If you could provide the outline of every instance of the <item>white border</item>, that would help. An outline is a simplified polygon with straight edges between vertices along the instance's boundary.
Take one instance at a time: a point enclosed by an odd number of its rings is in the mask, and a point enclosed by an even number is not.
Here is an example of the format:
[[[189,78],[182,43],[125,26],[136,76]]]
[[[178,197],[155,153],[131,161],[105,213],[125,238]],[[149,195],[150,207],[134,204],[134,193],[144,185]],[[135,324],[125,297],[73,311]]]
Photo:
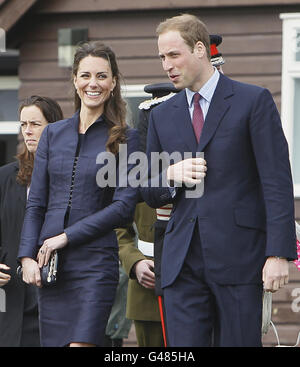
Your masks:
[[[294,128],[294,102],[294,92],[295,85],[294,81],[296,78],[300,78],[300,62],[296,62],[294,59],[295,48],[293,47],[295,35],[297,30],[300,30],[300,13],[282,13],[279,18],[283,20],[282,33],[282,74],[281,97],[281,116],[283,128],[285,134],[289,145],[289,151],[292,168],[294,163],[293,160]],[[294,197],[300,197],[300,183],[294,183]]]

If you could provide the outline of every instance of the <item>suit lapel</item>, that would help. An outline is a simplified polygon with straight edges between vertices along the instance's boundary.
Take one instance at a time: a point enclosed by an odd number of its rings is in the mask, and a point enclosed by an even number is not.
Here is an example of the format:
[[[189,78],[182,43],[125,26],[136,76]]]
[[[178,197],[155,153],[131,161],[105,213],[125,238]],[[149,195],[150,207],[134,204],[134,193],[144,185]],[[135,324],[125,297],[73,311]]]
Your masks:
[[[22,185],[16,184],[17,195],[18,195],[21,205],[22,209],[24,207],[25,209],[27,198],[27,190],[26,186]]]
[[[24,208],[27,200],[27,187],[23,185],[17,185],[17,189],[20,201],[21,201],[23,205],[24,203]]]
[[[27,188],[25,185],[21,185],[17,183],[16,178],[19,169],[19,165],[18,162],[15,162],[15,174],[11,176],[11,183],[12,187],[16,187],[15,188],[16,199],[21,203],[20,207],[25,208],[26,203],[27,199]]]
[[[173,104],[174,108],[172,111],[173,115],[172,118],[175,126],[174,127],[177,133],[180,137],[180,141],[181,139],[187,148],[183,151],[191,152],[195,152],[197,148],[197,143],[195,135],[193,129],[189,112],[187,100],[185,90],[183,90],[173,97]]]
[[[220,73],[220,78],[218,83],[214,94],[207,114],[197,150],[201,152],[205,149],[206,146],[212,138],[222,119],[230,107],[230,99],[229,97],[233,95],[232,82],[228,78],[221,74]]]

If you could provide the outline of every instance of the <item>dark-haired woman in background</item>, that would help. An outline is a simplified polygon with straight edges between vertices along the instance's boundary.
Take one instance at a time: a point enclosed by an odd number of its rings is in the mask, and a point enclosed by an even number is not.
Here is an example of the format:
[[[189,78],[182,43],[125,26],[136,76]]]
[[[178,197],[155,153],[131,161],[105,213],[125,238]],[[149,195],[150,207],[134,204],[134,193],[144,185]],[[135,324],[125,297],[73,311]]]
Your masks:
[[[0,347],[35,346],[40,346],[38,320],[38,313],[36,289],[31,285],[27,285],[16,276],[17,256],[26,203],[27,195],[30,185],[35,153],[42,131],[48,123],[52,123],[63,118],[62,112],[58,104],[50,98],[33,96],[20,103],[19,114],[21,126],[21,131],[24,141],[23,151],[17,155],[18,161],[0,167],[0,285],[5,293],[5,312],[0,312]]]
[[[74,116],[46,128],[42,135],[36,156],[31,188],[27,206],[19,253],[23,269],[23,278],[27,283],[35,284],[39,287],[40,326],[42,346],[102,346],[107,322],[114,299],[118,281],[118,245],[114,229],[123,225],[132,219],[136,202],[136,191],[131,187],[118,186],[119,177],[116,169],[116,187],[103,187],[104,182],[96,181],[97,172],[102,166],[97,163],[97,155],[102,152],[111,152],[117,159],[119,152],[119,143],[127,144],[128,155],[139,148],[138,131],[128,128],[125,121],[126,107],[121,95],[120,86],[120,76],[114,53],[110,48],[99,42],[92,42],[81,45],[76,51],[73,68],[73,78],[75,89],[75,103],[77,111]],[[51,287],[41,287],[39,267],[47,263],[50,256],[55,249],[58,254],[57,283]],[[130,168],[129,163],[122,179],[123,181]]]

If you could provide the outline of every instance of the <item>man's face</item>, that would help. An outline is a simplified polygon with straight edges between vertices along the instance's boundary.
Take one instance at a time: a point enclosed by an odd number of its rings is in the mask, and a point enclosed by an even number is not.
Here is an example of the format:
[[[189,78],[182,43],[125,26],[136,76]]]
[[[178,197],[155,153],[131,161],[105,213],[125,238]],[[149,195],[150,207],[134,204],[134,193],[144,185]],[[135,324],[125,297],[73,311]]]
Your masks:
[[[185,42],[178,31],[168,31],[158,36],[158,43],[159,55],[162,61],[162,65],[172,83],[178,89],[188,88],[195,91],[200,89],[198,87],[201,77],[201,62],[199,55],[204,53],[205,46],[199,41],[192,52],[190,48]]]

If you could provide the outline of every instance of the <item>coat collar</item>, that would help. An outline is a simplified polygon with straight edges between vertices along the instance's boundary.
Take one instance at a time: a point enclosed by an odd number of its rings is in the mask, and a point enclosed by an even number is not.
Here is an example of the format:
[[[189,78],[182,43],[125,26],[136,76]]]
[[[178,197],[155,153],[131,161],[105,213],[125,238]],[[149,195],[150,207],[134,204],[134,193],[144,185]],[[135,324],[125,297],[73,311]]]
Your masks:
[[[178,134],[186,147],[186,152],[192,152],[196,151],[197,147],[197,143],[193,129],[189,112],[185,89],[180,92],[171,99],[173,103],[173,108],[174,106],[172,119],[175,125],[174,129]]]
[[[66,128],[68,133],[68,139],[65,143],[65,147],[66,151],[70,151],[72,153],[70,154],[75,154],[77,148],[79,136],[79,130],[80,114],[80,110],[77,110],[74,115],[68,119],[67,120]],[[90,129],[94,129],[98,124],[104,121],[106,121],[102,114],[88,129],[85,134],[89,133]]]
[[[73,116],[69,119],[69,123],[70,125],[76,133],[77,135],[79,130],[80,114],[80,110],[77,110]],[[104,115],[100,115],[97,119],[89,128],[89,129],[95,124],[105,121],[105,119]]]
[[[173,102],[174,112],[174,119],[175,127],[190,152],[203,151],[212,138],[222,119],[230,107],[230,97],[234,94],[232,82],[229,78],[221,74],[215,91],[206,117],[199,144],[197,143],[191,122],[185,90],[180,92],[170,100]]]
[[[220,123],[230,107],[231,103],[230,97],[234,94],[232,82],[231,80],[222,74],[221,73],[220,78],[211,102],[205,121],[203,129],[197,149],[199,151],[203,151],[209,142],[212,138]]]

